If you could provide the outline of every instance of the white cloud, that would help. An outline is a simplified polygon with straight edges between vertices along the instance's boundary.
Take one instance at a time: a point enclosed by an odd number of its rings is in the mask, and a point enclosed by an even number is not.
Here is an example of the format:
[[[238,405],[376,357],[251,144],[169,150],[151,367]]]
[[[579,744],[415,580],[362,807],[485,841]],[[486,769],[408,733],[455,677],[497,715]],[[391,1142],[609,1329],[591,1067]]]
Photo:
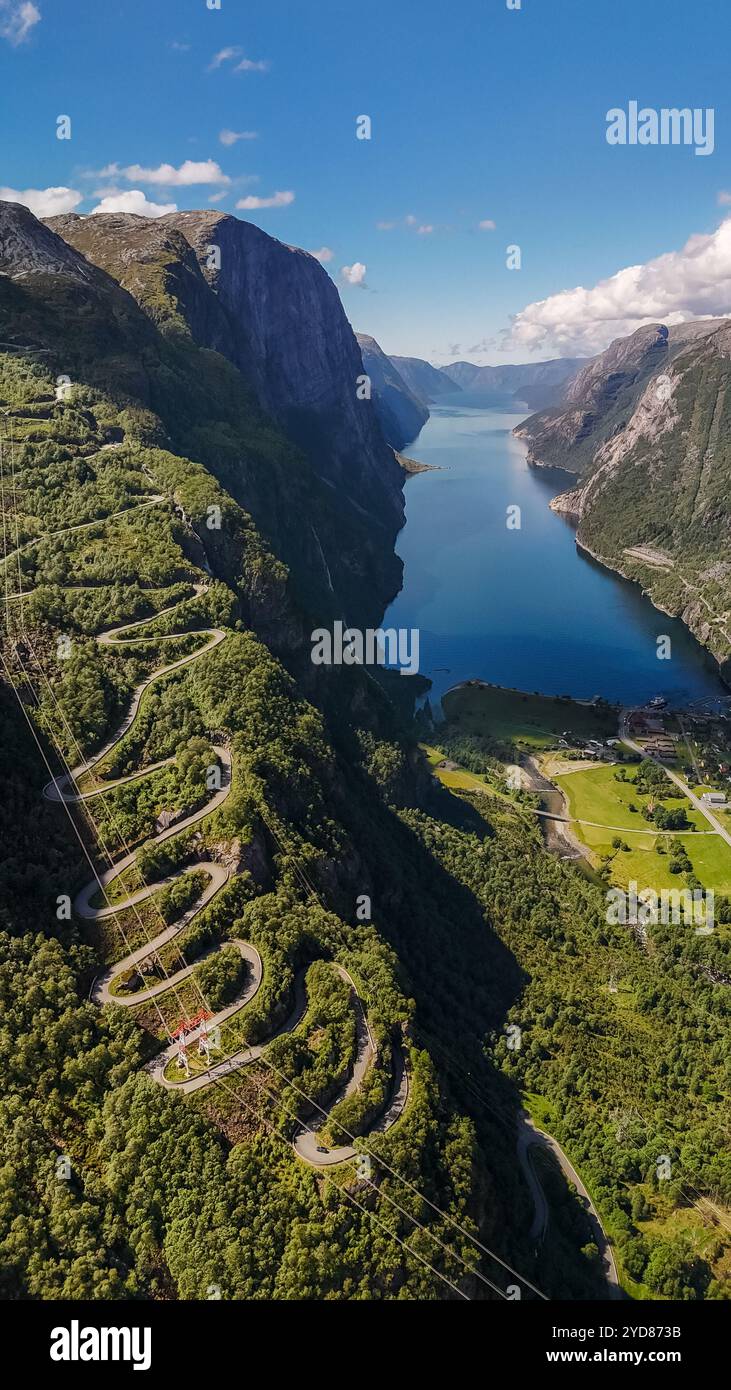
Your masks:
[[[23,43],[37,23],[41,21],[41,13],[35,4],[30,0],[0,0],[0,36],[6,39],[14,46]]]
[[[236,208],[242,210],[252,210],[270,208],[277,208],[287,206],[295,201],[295,193],[291,191],[276,192],[269,197],[261,197],[250,195],[236,202]]]
[[[343,266],[341,269],[341,275],[346,282],[352,286],[356,286],[360,287],[364,285],[367,266],[362,263],[356,262],[349,266]]]
[[[328,263],[334,258],[334,253],[328,246],[323,246],[317,250],[313,250],[309,253],[317,260],[322,263]]]
[[[731,206],[731,192],[723,190],[718,193],[717,201],[720,206]]]
[[[402,218],[390,220],[381,220],[376,223],[376,229],[380,231],[390,231],[396,228],[401,228],[405,227],[411,230],[415,230],[417,235],[431,235],[435,230],[434,224],[420,223],[417,217],[411,213]]]
[[[76,190],[58,185],[41,190],[37,189],[16,190],[8,187],[0,187],[0,200],[19,203],[29,208],[34,215],[43,218],[73,212],[82,200],[84,195]]]
[[[228,196],[228,191],[224,189],[225,190],[209,195],[208,202],[216,204]]]
[[[217,162],[209,159],[205,161],[184,161],[179,168],[165,162],[154,168],[146,168],[136,164],[120,168],[117,164],[109,166],[100,172],[100,177],[121,176],[129,182],[153,184],[160,186],[189,186],[205,184],[226,185],[231,183],[230,177],[223,172]]]
[[[234,70],[236,72],[265,72],[269,70],[270,63],[266,60],[255,61],[245,58],[239,62]]]
[[[211,71],[216,69],[235,58],[239,57],[242,51],[240,47],[225,47],[214,55],[209,65],[207,70]]]
[[[643,264],[627,267],[591,288],[575,287],[530,304],[515,316],[505,346],[575,355],[602,351],[613,338],[628,334],[646,323],[660,321],[670,325],[705,316],[723,316],[731,313],[731,216],[712,233],[692,235],[680,250],[666,253]]]
[[[219,134],[219,139],[220,143],[227,147],[231,146],[242,140],[248,141],[258,138],[258,132],[250,131],[244,131],[238,132],[227,129],[222,129]]]
[[[190,50],[191,44],[186,42],[182,42],[175,40],[169,42],[169,46],[173,51],[180,52],[186,52]]]
[[[478,225],[480,230],[491,231],[496,229],[496,225],[494,221],[490,219],[485,219],[480,221]]]
[[[268,72],[270,64],[267,60],[252,60],[242,56],[244,50],[239,46],[230,46],[222,49],[215,54],[208,66],[207,72],[213,71],[220,68],[225,64],[239,59],[234,69],[235,72]]]
[[[177,211],[177,204],[173,203],[165,204],[159,204],[148,200],[143,190],[136,189],[113,192],[102,198],[99,204],[92,209],[92,214],[119,212],[136,214],[148,217],[159,217]]]

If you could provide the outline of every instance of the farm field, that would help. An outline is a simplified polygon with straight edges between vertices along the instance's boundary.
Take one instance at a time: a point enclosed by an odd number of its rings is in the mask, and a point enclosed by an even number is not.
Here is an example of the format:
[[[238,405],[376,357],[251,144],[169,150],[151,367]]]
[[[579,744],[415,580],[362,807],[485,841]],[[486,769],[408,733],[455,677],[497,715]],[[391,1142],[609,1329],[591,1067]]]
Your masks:
[[[569,816],[619,828],[614,831],[586,825],[573,825],[573,831],[597,859],[603,855],[611,855],[611,881],[624,888],[633,879],[642,885],[659,889],[682,887],[682,880],[670,872],[668,854],[664,852],[672,837],[655,834],[641,813],[649,798],[635,789],[632,769],[627,769],[627,782],[616,781],[614,768],[606,766],[557,775],[554,780],[566,796]],[[726,893],[731,892],[731,849],[717,836],[696,833],[709,829],[703,815],[687,806],[688,819],[696,830],[675,835],[685,847],[697,877],[705,887]],[[676,808],[683,803],[679,799],[663,799],[663,805]],[[629,848],[616,850],[612,842],[618,836]],[[635,804],[637,811],[629,810]]]

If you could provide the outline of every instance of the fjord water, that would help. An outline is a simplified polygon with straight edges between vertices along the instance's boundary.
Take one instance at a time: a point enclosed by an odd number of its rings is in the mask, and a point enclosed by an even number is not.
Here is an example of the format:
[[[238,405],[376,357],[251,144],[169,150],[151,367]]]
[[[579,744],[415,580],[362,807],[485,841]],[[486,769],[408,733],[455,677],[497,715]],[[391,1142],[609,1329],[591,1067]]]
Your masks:
[[[433,681],[432,700],[460,681],[475,677],[508,687],[588,699],[598,694],[612,701],[635,704],[662,693],[674,704],[725,693],[712,661],[680,622],[657,611],[637,586],[604,569],[576,548],[572,524],[549,509],[549,499],[572,485],[571,477],[562,471],[528,468],[525,446],[510,433],[528,412],[516,413],[516,401],[458,393],[431,405],[431,417],[416,440],[403,451],[410,457],[439,468],[410,477],[406,485],[406,522],[397,549],[404,562],[403,590],[385,615],[384,626],[420,629],[420,672]],[[671,660],[658,660],[656,643],[659,635],[671,636]],[[507,529],[507,509],[517,504],[521,509],[521,529]]]

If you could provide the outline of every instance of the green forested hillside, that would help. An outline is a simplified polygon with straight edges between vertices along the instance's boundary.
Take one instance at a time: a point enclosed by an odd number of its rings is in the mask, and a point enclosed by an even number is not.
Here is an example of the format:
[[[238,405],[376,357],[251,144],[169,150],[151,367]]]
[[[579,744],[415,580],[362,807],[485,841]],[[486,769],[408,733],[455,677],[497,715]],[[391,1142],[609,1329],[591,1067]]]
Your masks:
[[[565,405],[530,417],[515,432],[527,440],[531,462],[558,466],[577,476],[576,486],[555,500],[554,507],[578,520],[577,540],[599,559],[639,583],[661,610],[682,617],[695,636],[710,650],[726,675],[731,651],[731,574],[728,500],[731,471],[729,456],[729,326],[726,320],[701,320],[670,328],[653,324],[617,341],[585,367],[572,381]]]
[[[226,365],[208,391],[207,354],[187,344],[177,357],[113,288],[0,279],[0,341],[17,344],[0,355],[3,532],[2,875],[0,982],[6,1083],[0,1109],[0,1291],[5,1298],[124,1298],[439,1299],[497,1297],[516,1283],[524,1296],[595,1298],[606,1292],[582,1207],[556,1178],[549,1240],[538,1249],[529,1237],[533,1205],[515,1151],[522,1089],[580,1168],[614,1241],[627,1286],[653,1297],[728,1297],[731,1172],[725,1146],[730,1053],[724,943],[659,936],[647,948],[622,929],[606,927],[602,892],[547,852],[519,806],[487,796],[454,798],[434,784],[419,753],[399,678],[379,684],[350,669],[316,679],[306,653],[310,614],[327,621],[330,600],[319,585],[300,584],[276,510],[305,465],[283,443],[253,451],[240,471],[227,451],[228,429],[266,430]],[[260,1047],[252,1062],[188,1093],[160,1081],[183,1081],[173,1052],[163,1071],[160,1049],[201,1006],[230,1012],[213,1047],[216,1063]],[[322,1149],[345,1144],[371,1157],[370,1176],[351,1158],[330,1168],[298,1158],[292,1142],[319,1105],[326,1113]],[[100,872],[130,849],[132,862],[106,892],[122,910],[98,919],[77,910],[94,863]],[[43,796],[48,779],[99,755],[77,778],[84,805]],[[354,998],[361,1000],[372,1054],[359,1087],[343,1095],[360,1043]],[[404,1063],[409,1086],[391,1125],[384,1123]],[[252,960],[236,954],[243,940],[261,961],[261,983],[252,994]],[[296,524],[319,513],[308,480]],[[142,952],[141,976],[118,967],[136,949]],[[192,1079],[211,1067],[191,1046]],[[672,1181],[657,1178],[657,1159],[671,1156]],[[521,1029],[522,1047],[508,1048],[511,1024]],[[236,388],[236,423],[222,412]],[[65,373],[72,387],[57,398],[56,378]],[[99,978],[111,980],[108,1000],[98,999]],[[116,737],[134,698],[138,713]],[[222,884],[200,905],[216,871]],[[154,896],[130,901],[145,883]]]

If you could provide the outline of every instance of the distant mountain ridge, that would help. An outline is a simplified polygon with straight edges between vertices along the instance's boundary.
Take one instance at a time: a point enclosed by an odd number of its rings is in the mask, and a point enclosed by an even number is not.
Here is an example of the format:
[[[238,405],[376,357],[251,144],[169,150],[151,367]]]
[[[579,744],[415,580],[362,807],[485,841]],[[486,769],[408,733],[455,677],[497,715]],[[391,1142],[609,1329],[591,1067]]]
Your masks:
[[[559,358],[535,363],[481,366],[465,361],[459,361],[446,366],[440,370],[462,389],[472,391],[503,391],[516,394],[522,387],[547,386],[553,387],[569,380],[588,359],[582,358]]]
[[[428,405],[443,396],[461,388],[439,368],[422,359],[395,355],[391,355],[390,360],[409,389],[420,399]]]
[[[576,358],[556,359],[546,362],[484,367],[468,362],[459,362],[444,368],[437,367],[423,359],[387,354],[370,335],[356,334],[363,355],[364,369],[371,379],[375,406],[386,440],[398,451],[419,433],[429,416],[429,406],[445,396],[459,392],[512,394],[518,403],[538,408],[551,405],[561,398],[563,386],[586,359]]]

